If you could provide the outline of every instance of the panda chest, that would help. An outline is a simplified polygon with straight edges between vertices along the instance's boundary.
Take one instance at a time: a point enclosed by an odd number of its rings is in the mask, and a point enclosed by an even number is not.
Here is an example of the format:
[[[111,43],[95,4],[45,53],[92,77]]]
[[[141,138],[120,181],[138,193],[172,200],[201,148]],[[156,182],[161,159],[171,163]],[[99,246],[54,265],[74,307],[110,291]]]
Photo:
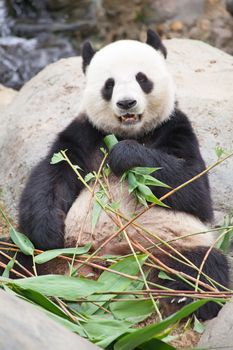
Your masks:
[[[128,188],[124,184],[120,184],[120,179],[110,174],[106,192],[100,186],[96,186],[94,194],[87,189],[83,189],[73,204],[68,213],[65,222],[65,241],[66,247],[77,243],[78,239],[82,245],[94,240],[100,241],[115,231],[119,226],[119,217],[109,210],[105,211],[100,205],[99,203],[106,205],[114,202],[112,210],[114,211],[116,207],[120,206],[120,211],[127,216],[135,212],[137,205],[135,198],[128,193]]]

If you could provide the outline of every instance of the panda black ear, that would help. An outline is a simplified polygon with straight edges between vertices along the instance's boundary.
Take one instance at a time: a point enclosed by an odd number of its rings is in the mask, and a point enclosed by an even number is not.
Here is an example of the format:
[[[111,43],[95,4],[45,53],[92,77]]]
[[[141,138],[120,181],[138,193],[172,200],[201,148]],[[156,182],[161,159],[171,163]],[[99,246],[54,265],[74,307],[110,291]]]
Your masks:
[[[82,48],[82,58],[83,60],[82,67],[84,74],[86,71],[87,66],[89,65],[95,53],[94,49],[92,47],[90,42],[85,42]]]
[[[161,40],[161,39],[157,33],[150,29],[148,29],[147,32],[147,38],[146,43],[151,46],[155,49],[161,51],[161,52],[166,60],[167,54],[167,50],[165,46],[163,44]]]

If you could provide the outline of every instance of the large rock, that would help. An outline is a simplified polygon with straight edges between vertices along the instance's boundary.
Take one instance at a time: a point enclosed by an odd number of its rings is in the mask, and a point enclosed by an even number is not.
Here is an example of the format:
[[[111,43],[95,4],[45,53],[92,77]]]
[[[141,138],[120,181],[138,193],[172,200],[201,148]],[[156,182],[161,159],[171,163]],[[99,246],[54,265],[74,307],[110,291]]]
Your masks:
[[[81,59],[77,57],[62,60],[47,67],[23,87],[9,107],[0,116],[0,146],[1,150],[0,159],[1,168],[0,177],[0,185],[4,202],[12,215],[15,217],[18,200],[26,179],[33,165],[41,159],[46,153],[57,132],[63,129],[79,112],[84,84],[84,79],[81,69]],[[180,107],[189,115],[198,134],[203,154],[208,165],[217,160],[214,149],[217,143],[228,150],[232,147],[233,105],[233,57],[226,54],[202,42],[182,39],[174,39],[165,42],[168,48],[168,64],[177,84],[177,95],[180,102]],[[232,195],[233,191],[232,175],[233,171],[233,159],[231,159],[212,171],[210,176],[215,209],[228,213],[233,209]]]
[[[0,84],[0,110],[6,107],[13,99],[16,95],[17,93],[17,91],[10,88],[8,88]]]
[[[98,350],[100,348],[68,330],[56,322],[52,320],[43,312],[38,308],[23,300],[1,290],[0,291],[0,317],[1,321],[0,326],[0,346],[1,350],[17,350],[21,349],[28,350],[39,350],[43,349],[50,350],[65,350],[63,349],[75,350],[79,349],[86,350]]]
[[[217,317],[210,321],[209,321],[197,347],[199,349],[222,349],[233,350],[233,298],[231,301],[226,304],[219,313]]]

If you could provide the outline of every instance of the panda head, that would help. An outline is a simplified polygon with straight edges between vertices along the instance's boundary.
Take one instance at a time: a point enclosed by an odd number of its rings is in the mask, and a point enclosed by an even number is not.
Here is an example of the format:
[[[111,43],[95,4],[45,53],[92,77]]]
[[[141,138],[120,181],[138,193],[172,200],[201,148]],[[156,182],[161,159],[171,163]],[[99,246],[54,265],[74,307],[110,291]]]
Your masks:
[[[167,52],[158,35],[151,30],[148,30],[146,43],[132,40],[122,40],[111,43],[95,53],[90,43],[85,43],[82,51],[83,63],[83,70],[86,75],[86,85],[83,98],[83,109],[92,124],[98,129],[106,133],[111,133],[123,137],[137,137],[149,132],[171,116],[175,105],[175,95],[173,81],[167,69],[165,61]]]

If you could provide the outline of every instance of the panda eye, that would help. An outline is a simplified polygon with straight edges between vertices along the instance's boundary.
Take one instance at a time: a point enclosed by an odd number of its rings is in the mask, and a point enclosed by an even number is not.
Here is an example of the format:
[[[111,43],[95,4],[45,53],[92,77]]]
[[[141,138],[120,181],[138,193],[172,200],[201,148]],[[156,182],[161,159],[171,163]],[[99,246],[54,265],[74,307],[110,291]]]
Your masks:
[[[115,79],[109,78],[105,83],[105,89],[109,89],[109,90],[113,88],[115,83],[114,80]]]
[[[102,96],[104,100],[109,101],[111,100],[113,92],[113,88],[115,84],[115,82],[113,78],[110,78],[106,80],[103,87],[101,91]]]
[[[136,79],[142,90],[147,94],[151,93],[151,92],[153,89],[153,82],[149,79],[148,78],[144,73],[140,72],[139,71],[136,75]]]
[[[137,72],[136,79],[139,83],[144,83],[148,81],[148,80],[147,76],[143,73],[139,72],[138,74]]]

